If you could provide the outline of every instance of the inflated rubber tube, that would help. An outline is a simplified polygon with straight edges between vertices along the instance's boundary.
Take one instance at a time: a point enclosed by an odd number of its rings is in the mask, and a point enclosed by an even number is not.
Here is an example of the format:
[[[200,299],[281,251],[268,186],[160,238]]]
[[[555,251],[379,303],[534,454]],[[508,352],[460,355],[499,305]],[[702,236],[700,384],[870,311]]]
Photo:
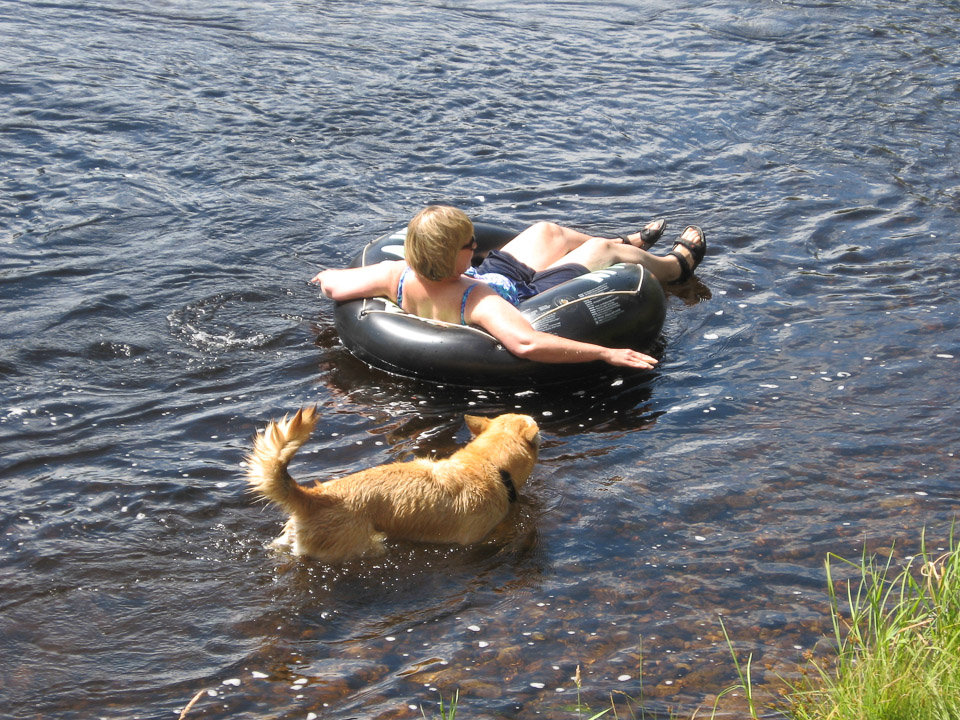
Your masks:
[[[387,372],[441,383],[485,387],[512,386],[562,378],[595,370],[596,363],[541,363],[522,359],[508,352],[495,338],[479,328],[428,320],[405,312],[387,298],[368,298],[337,303],[333,315],[342,343],[363,362]],[[567,281],[520,304],[518,308],[536,329],[572,339],[613,347],[629,347],[639,350],[649,349],[660,335],[665,317],[665,296],[654,275],[639,265],[620,264]],[[368,243],[351,263],[351,267],[366,266],[386,260],[402,259],[405,228]],[[518,234],[509,228],[483,223],[474,223],[479,255],[503,245]]]

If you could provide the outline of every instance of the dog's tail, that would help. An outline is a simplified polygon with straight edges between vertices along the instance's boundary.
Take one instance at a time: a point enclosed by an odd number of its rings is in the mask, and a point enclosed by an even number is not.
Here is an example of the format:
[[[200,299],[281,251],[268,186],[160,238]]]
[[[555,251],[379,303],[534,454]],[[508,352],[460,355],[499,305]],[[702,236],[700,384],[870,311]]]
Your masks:
[[[286,417],[279,421],[272,422],[254,438],[253,450],[247,457],[247,479],[253,491],[268,500],[275,503],[292,515],[309,512],[317,503],[319,498],[305,491],[288,473],[287,467],[295,454],[311,435],[317,420],[317,407],[301,408],[292,418]]]

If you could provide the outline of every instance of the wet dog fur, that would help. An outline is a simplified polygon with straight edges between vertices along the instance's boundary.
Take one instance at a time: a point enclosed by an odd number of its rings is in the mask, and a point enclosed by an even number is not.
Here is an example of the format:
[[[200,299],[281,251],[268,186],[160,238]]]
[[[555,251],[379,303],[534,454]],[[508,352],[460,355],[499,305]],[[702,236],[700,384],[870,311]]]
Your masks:
[[[505,516],[530,475],[539,455],[540,435],[536,422],[527,415],[507,414],[492,418],[465,415],[466,424],[475,438],[447,459],[423,459],[387,464],[310,486],[300,486],[286,470],[297,450],[308,440],[318,419],[316,407],[300,409],[295,415],[271,423],[256,436],[248,461],[247,479],[254,493],[279,506],[290,516],[282,533],[273,543],[277,547],[326,562],[341,562],[367,554],[382,555],[386,538],[419,542],[471,544],[484,538]]]

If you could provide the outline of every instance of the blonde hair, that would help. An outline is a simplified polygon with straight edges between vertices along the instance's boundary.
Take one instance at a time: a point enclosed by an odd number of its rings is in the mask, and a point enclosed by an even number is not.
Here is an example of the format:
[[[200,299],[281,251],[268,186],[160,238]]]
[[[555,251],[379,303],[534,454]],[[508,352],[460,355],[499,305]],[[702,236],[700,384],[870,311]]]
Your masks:
[[[456,256],[474,234],[473,224],[464,212],[454,207],[433,205],[425,208],[416,214],[408,224],[405,245],[405,260],[418,276],[431,280],[442,280],[455,274]]]

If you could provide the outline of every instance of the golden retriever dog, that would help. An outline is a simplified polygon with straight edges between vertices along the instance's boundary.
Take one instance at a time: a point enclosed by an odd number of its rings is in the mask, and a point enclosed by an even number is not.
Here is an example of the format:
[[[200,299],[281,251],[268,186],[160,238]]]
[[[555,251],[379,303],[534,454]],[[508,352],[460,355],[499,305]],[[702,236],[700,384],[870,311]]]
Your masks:
[[[385,539],[421,542],[471,544],[484,538],[505,516],[530,475],[539,455],[540,435],[536,422],[527,415],[507,414],[492,418],[465,415],[466,424],[475,438],[447,459],[418,459],[379,466],[308,487],[299,485],[286,470],[295,453],[307,441],[317,421],[316,407],[300,409],[293,417],[272,422],[254,438],[253,451],[248,457],[247,479],[254,493],[282,508],[291,517],[273,545],[326,562],[341,562],[367,554],[383,554]]]

